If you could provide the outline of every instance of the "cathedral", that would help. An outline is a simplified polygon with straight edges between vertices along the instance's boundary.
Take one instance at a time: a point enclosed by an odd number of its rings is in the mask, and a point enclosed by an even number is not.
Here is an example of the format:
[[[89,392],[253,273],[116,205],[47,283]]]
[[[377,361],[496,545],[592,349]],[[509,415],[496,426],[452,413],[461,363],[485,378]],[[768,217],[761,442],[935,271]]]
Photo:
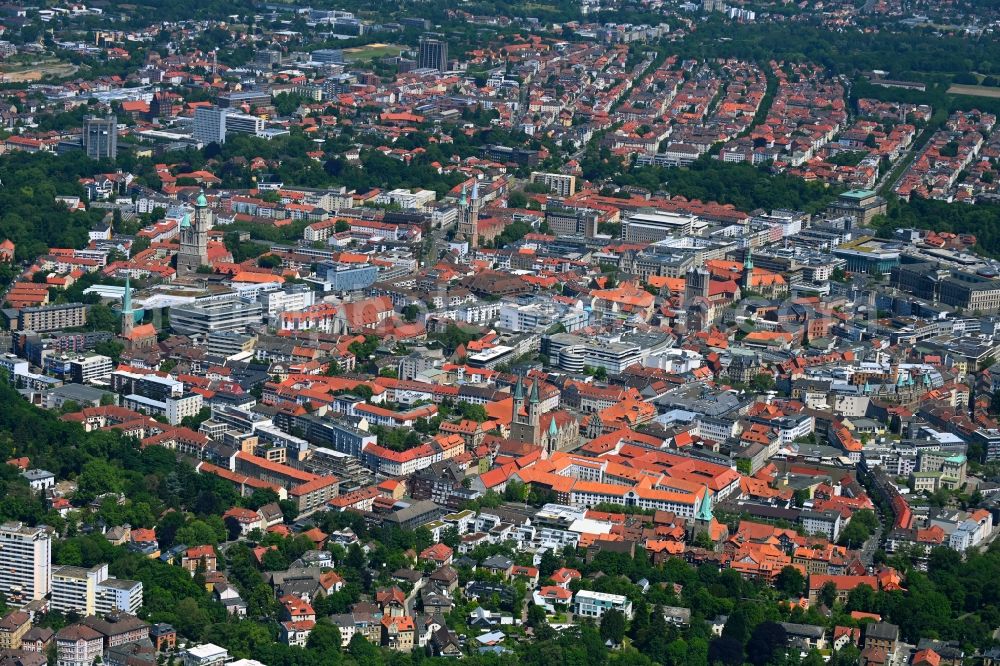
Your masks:
[[[528,391],[529,397],[525,401],[525,389],[520,376],[514,388],[512,419],[510,429],[510,441],[520,444],[527,444],[542,447],[544,458],[556,451],[567,449],[579,444],[579,424],[577,418],[568,412],[557,410],[542,414],[539,395],[539,380],[533,381]]]
[[[212,228],[213,216],[204,193],[200,193],[195,203],[194,220],[186,213],[180,224],[179,240],[180,248],[177,257],[176,269],[178,277],[186,277],[196,274],[200,266],[210,266],[208,254],[208,231]]]

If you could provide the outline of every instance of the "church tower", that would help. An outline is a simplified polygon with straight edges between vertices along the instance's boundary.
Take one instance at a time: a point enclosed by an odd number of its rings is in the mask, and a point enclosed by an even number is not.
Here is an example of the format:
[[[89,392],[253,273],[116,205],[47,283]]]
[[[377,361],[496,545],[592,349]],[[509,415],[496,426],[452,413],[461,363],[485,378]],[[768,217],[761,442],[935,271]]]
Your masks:
[[[550,456],[554,451],[558,450],[559,431],[556,421],[555,414],[552,414],[549,422],[549,426],[546,438],[545,449],[546,457]]]
[[[532,383],[527,404],[525,404],[524,393],[522,381],[519,376],[515,389],[513,404],[513,416],[511,426],[511,440],[522,443],[537,445],[543,444],[541,428],[541,413],[537,379]]]
[[[193,221],[187,213],[180,223],[179,239],[180,247],[177,257],[177,277],[184,277],[196,274],[200,266],[209,265],[207,246],[208,232],[212,227],[212,212],[208,207],[208,203],[204,193],[200,193],[195,203],[195,211]]]
[[[603,423],[599,412],[595,412],[591,415],[586,434],[589,439],[593,439],[603,434]]]
[[[523,389],[522,378],[519,374],[515,387],[513,401],[513,414],[512,423],[516,422],[520,413],[524,407],[524,396]]]
[[[685,296],[684,301],[686,305],[689,304],[696,298],[709,296],[710,288],[711,275],[707,269],[703,266],[689,268],[686,274],[685,281]]]
[[[741,277],[740,286],[744,291],[750,289],[753,271],[752,248],[748,245],[746,249],[744,260],[743,272]]]
[[[127,274],[126,279],[122,303],[122,315],[121,334],[123,338],[128,338],[134,329],[135,325],[135,314],[132,306],[131,297],[130,274]]]
[[[478,182],[474,182],[471,197],[467,197],[464,185],[459,203],[458,230],[457,238],[468,242],[470,253],[478,247],[478,221],[480,205],[478,193]]]

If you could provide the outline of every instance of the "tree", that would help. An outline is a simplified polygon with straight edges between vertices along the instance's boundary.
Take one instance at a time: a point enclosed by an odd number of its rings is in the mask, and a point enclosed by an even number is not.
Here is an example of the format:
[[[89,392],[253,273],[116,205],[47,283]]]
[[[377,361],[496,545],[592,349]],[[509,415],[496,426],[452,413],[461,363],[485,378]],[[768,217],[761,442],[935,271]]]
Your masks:
[[[775,587],[791,597],[797,597],[802,595],[805,585],[805,578],[799,569],[789,565],[782,569],[775,581]]]
[[[288,559],[278,548],[271,550],[267,550],[263,555],[261,559],[261,565],[265,571],[281,571],[287,569],[289,565]]]
[[[460,536],[456,527],[452,526],[447,526],[441,533],[441,542],[453,549],[457,549],[460,542]]]
[[[846,606],[847,611],[851,611],[874,612],[877,604],[877,597],[873,588],[865,584],[861,584],[852,589],[848,595]]]
[[[220,535],[216,529],[205,521],[196,519],[176,531],[176,541],[187,546],[212,545],[219,543],[220,539]],[[225,538],[225,533],[221,536]]]
[[[193,597],[187,597],[182,599],[177,603],[176,610],[175,619],[173,623],[177,630],[182,634],[189,637],[198,637],[210,621],[207,611]]]
[[[78,495],[82,498],[92,499],[104,493],[117,493],[121,492],[123,485],[120,469],[105,461],[96,458],[86,462],[78,479]]]
[[[828,608],[832,609],[833,608],[837,598],[837,589],[835,584],[831,581],[828,581],[820,588],[818,597],[821,602]]]
[[[342,640],[339,628],[327,619],[323,618],[313,628],[309,635],[306,646],[310,649],[328,653],[339,652],[341,648]]]
[[[749,388],[756,393],[765,393],[774,390],[775,386],[774,378],[769,374],[762,373],[756,375],[750,382]]]
[[[783,652],[787,643],[787,631],[777,622],[765,621],[755,627],[747,644],[746,650],[748,659],[755,666],[764,666],[769,663],[777,656]]]
[[[374,646],[360,633],[355,633],[348,645],[348,650],[349,654],[362,664],[370,664],[381,663],[379,650]]]
[[[420,310],[418,306],[414,304],[407,304],[402,310],[402,314],[406,321],[411,322],[415,322],[418,316],[419,316]]]
[[[600,635],[606,641],[610,641],[614,644],[620,644],[625,635],[626,625],[626,619],[623,613],[615,609],[610,609],[604,613],[601,619],[600,628]]]
[[[121,341],[112,339],[113,340],[105,340],[95,344],[94,349],[96,353],[109,357],[112,361],[112,365],[117,365],[125,348],[124,344]]]
[[[116,313],[108,306],[100,304],[90,305],[87,314],[87,326],[88,330],[103,331],[120,332],[120,320]]]
[[[742,666],[744,659],[744,652],[742,643],[734,638],[723,636],[710,641],[708,649],[708,660],[710,664],[720,663],[726,666]]]
[[[871,535],[867,527],[862,523],[852,519],[840,534],[839,543],[853,549],[860,547]]]

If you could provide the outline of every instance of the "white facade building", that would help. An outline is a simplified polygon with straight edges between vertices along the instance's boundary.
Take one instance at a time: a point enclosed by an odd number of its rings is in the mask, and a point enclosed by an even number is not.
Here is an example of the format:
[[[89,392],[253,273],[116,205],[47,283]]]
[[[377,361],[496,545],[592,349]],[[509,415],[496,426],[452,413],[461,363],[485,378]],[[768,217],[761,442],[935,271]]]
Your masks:
[[[48,530],[42,527],[30,527],[18,522],[10,522],[0,525],[0,592],[9,603],[18,598],[28,601],[41,599],[48,595],[51,590],[51,536]]]

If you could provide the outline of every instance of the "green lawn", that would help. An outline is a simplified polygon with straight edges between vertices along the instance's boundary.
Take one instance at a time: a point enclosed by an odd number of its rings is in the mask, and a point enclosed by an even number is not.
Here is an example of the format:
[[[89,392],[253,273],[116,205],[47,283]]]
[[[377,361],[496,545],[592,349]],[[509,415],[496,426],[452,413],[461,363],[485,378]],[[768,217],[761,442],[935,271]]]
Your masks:
[[[404,47],[398,45],[377,43],[360,47],[356,47],[344,50],[345,59],[350,62],[365,61],[390,56],[398,56]]]

